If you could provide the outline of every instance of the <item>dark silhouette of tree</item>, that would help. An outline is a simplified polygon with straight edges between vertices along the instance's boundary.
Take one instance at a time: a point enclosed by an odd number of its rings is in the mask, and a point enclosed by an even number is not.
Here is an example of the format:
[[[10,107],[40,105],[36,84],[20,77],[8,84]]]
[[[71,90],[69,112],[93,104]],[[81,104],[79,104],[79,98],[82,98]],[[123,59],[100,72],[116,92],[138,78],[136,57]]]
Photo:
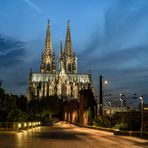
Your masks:
[[[53,115],[59,114],[58,113],[60,110],[60,106],[61,102],[59,100],[57,95],[53,95],[55,96],[48,96],[44,98],[41,99],[41,104],[42,116],[47,115],[47,114],[51,117]]]
[[[26,112],[24,112],[19,109],[15,109],[10,112],[9,113],[7,119],[7,121],[12,122],[21,122],[28,121],[26,120],[30,117],[29,116]]]
[[[12,94],[10,94],[10,95],[6,93],[4,89],[1,86],[0,88],[0,122],[13,121],[23,121],[27,120],[28,116],[26,112],[25,113],[27,106],[27,98],[24,96],[20,96],[20,97],[16,95]]]
[[[21,96],[17,98],[16,102],[17,108],[23,111],[26,111],[28,102],[27,98],[25,96],[21,95]]]
[[[41,109],[39,108],[41,108],[40,104],[41,106],[40,102],[41,101],[37,99],[33,99],[29,101],[28,106],[28,113],[38,115],[36,114],[41,114]]]
[[[0,87],[0,121],[3,122],[7,121],[7,117],[9,113],[10,112],[16,108],[16,100],[17,96],[15,95],[14,95],[10,94],[12,95],[6,94],[4,89]]]

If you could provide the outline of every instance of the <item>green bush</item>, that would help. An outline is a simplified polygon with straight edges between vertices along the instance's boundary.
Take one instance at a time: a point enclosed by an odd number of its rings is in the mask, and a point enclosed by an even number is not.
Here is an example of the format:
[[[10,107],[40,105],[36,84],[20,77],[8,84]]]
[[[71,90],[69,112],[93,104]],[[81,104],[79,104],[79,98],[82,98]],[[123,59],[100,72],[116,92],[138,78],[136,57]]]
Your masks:
[[[109,127],[107,128],[112,127],[112,121],[113,121],[112,117],[111,117],[107,115],[105,116],[103,116],[96,120],[96,118],[93,122],[93,124],[97,126],[105,127]]]
[[[27,113],[22,111],[18,109],[14,109],[16,110],[13,110],[9,113],[7,117],[7,121],[12,122],[22,122],[27,121],[27,120],[29,116]]]
[[[128,129],[127,124],[126,124],[122,122],[118,123],[116,123],[114,127],[116,129],[123,130],[127,130]]]
[[[136,111],[131,111],[129,112],[124,112],[123,115],[120,111],[118,114],[118,112],[116,113],[112,116],[107,115],[103,116],[98,119],[93,121],[93,125],[104,127],[120,129],[121,130],[140,130],[140,113]]]

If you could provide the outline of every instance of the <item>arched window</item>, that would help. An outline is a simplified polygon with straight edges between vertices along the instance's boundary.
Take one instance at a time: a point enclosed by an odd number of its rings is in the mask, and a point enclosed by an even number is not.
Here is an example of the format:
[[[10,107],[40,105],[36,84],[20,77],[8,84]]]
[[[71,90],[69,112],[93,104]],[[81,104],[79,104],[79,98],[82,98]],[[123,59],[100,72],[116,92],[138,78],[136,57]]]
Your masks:
[[[51,68],[49,62],[47,65],[47,71],[50,71]]]
[[[71,72],[71,64],[68,64],[68,71]]]
[[[66,91],[66,88],[64,84],[62,84],[61,90],[61,94],[64,95],[65,95]]]

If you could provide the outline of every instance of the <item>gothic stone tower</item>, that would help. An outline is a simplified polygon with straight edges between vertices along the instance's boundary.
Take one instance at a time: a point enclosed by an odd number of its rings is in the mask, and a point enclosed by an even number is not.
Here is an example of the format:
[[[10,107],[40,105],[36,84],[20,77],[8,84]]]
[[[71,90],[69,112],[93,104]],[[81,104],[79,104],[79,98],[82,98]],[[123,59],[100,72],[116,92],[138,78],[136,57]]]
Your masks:
[[[91,86],[92,88],[92,84],[91,75],[89,74],[78,74],[77,69],[77,58],[74,51],[72,47],[72,43],[70,29],[70,24],[68,20],[68,22],[66,36],[64,50],[63,52],[62,42],[60,42],[60,48],[58,60],[58,69],[56,69],[55,55],[53,51],[51,35],[49,20],[48,22],[45,46],[41,59],[40,72],[38,73],[32,72],[32,69],[29,76],[28,98],[29,99],[37,99],[48,96],[57,95],[60,97],[65,96],[69,99],[74,99],[72,98],[78,99],[79,97],[79,91],[83,89],[86,89]]]
[[[59,61],[59,69],[60,71],[63,63],[64,68],[66,73],[71,73],[76,74],[77,72],[77,57],[76,57],[74,52],[73,51],[71,38],[70,27],[69,20],[68,23],[66,37],[65,44],[64,53],[62,50],[62,41],[60,44],[59,60],[58,63]]]
[[[53,54],[52,43],[51,35],[50,30],[50,26],[49,21],[48,19],[48,24],[46,36],[45,48],[43,53],[42,56],[40,70],[41,73],[56,73],[56,69],[55,58],[55,54]]]

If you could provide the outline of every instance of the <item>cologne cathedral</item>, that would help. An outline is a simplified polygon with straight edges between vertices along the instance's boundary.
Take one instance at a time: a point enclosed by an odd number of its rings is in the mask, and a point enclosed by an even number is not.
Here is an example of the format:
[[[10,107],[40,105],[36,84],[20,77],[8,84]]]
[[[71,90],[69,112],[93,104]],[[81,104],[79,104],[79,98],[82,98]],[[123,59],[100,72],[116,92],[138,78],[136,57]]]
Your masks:
[[[92,83],[91,74],[79,74],[78,71],[77,62],[77,58],[74,51],[72,47],[72,43],[70,29],[70,25],[68,20],[68,22],[66,36],[64,49],[63,50],[62,43],[63,42],[60,42],[60,46],[59,55],[57,61],[57,65],[56,63],[55,54],[53,50],[50,26],[49,19],[47,28],[45,46],[41,57],[40,72],[36,73],[31,70],[29,76],[28,99],[38,99],[43,97],[57,95],[60,97],[64,97],[64,96],[68,99],[78,99],[79,97],[79,91],[85,89],[89,89],[87,88],[92,87]]]

